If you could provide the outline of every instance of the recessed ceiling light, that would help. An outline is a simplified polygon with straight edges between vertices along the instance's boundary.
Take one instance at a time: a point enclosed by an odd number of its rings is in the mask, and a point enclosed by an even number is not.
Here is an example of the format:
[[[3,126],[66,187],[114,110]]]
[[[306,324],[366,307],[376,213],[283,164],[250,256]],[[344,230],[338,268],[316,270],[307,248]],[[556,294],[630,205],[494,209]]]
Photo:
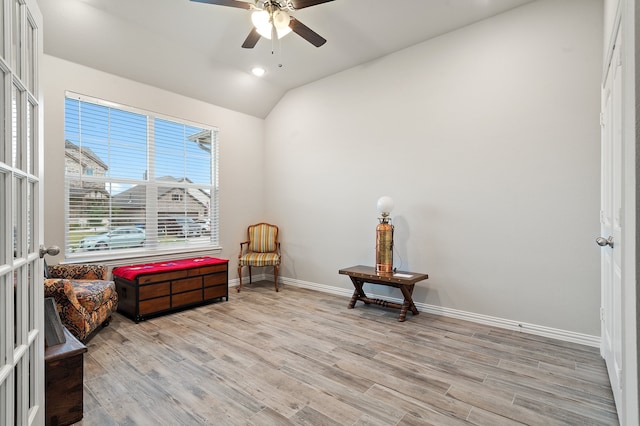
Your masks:
[[[252,69],[252,73],[256,76],[260,77],[264,75],[266,72],[267,71],[263,68],[259,67],[255,67]]]

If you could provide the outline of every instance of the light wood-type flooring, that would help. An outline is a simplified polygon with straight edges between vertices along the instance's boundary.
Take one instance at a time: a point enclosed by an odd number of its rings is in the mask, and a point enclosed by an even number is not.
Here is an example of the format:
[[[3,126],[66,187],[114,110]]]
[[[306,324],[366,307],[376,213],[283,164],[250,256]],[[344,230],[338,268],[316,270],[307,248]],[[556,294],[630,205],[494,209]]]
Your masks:
[[[398,310],[358,302],[355,309],[347,309],[349,298],[288,286],[276,294],[270,281],[246,285],[238,295],[232,287],[229,300],[145,321],[138,324],[116,313],[110,326],[103,329],[87,343],[89,351],[85,354],[84,417],[81,426],[98,425],[443,425],[473,424],[494,426],[519,424],[542,425],[614,425],[618,423],[605,366],[598,349],[424,313],[415,316],[408,314],[406,323],[397,322]]]

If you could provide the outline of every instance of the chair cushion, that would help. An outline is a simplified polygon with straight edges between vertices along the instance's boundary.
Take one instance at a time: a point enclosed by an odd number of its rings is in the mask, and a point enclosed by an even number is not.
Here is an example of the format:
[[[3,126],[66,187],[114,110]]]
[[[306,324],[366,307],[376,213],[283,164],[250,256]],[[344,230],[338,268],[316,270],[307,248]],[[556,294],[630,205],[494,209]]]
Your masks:
[[[72,280],[71,283],[78,301],[87,311],[92,312],[98,309],[102,305],[113,298],[116,292],[115,283],[111,281],[95,280],[77,281]]]
[[[239,266],[272,266],[280,264],[280,255],[276,253],[249,253],[240,257],[239,262]]]
[[[261,253],[272,252],[276,251],[276,245],[277,229],[276,227],[263,224],[254,226],[250,226],[248,231],[250,240],[249,249],[251,251]]]

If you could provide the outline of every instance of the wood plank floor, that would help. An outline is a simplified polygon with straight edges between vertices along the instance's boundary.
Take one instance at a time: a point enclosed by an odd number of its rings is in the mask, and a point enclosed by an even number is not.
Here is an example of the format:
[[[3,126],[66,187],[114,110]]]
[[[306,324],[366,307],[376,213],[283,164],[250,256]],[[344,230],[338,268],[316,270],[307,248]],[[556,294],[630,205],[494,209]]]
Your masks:
[[[358,302],[356,309],[347,309],[348,298],[287,286],[275,293],[272,283],[262,282],[245,286],[240,294],[230,288],[230,300],[138,323],[116,314],[110,326],[102,330],[89,341],[85,356],[84,419],[78,425],[182,425],[203,424],[226,425],[496,425],[614,425],[618,422],[605,366],[598,349],[428,314],[408,315],[406,323],[397,322],[398,311]]]

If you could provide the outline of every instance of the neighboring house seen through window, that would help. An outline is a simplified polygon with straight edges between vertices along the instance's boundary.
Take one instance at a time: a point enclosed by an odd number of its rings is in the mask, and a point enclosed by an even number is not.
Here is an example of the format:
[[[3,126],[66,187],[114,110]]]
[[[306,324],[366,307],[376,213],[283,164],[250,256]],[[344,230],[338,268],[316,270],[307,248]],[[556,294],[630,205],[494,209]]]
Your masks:
[[[148,254],[204,247],[218,246],[217,129],[165,117],[153,113],[67,92],[65,108],[65,162],[66,230],[65,253],[67,257],[87,256],[87,252],[108,254],[144,252]]]

